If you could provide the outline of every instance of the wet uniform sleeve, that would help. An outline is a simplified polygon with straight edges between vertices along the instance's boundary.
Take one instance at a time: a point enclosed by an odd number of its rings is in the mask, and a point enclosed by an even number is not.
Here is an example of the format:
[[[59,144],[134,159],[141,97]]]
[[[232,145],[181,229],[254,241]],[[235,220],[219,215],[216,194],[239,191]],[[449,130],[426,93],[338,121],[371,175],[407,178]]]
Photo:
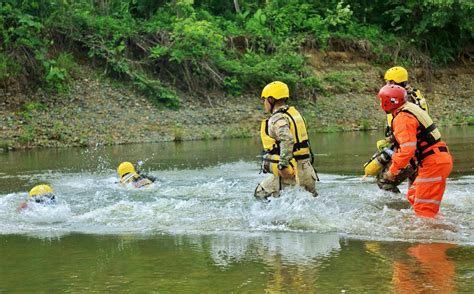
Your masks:
[[[275,139],[280,142],[280,155],[279,164],[284,166],[288,166],[290,161],[293,157],[293,151],[294,139],[292,134],[290,130],[290,124],[287,117],[282,114],[280,118],[275,118],[274,125]]]
[[[155,182],[157,179],[155,176],[147,174],[144,174],[144,176],[152,182]]]
[[[416,118],[412,115],[406,112],[402,112],[396,116],[393,122],[393,128],[394,136],[399,145],[397,152],[393,155],[392,159],[392,163],[389,170],[393,175],[397,175],[400,171],[402,169],[406,167],[414,156],[417,148],[417,141],[416,136],[419,123]]]

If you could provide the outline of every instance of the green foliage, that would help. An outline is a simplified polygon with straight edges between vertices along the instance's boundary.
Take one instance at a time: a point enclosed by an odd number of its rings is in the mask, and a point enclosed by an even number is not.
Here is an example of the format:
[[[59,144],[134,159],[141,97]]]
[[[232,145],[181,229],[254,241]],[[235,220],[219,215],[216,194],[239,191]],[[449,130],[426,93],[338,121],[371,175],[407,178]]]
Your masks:
[[[33,141],[35,136],[36,132],[35,128],[32,126],[26,126],[20,135],[19,139],[20,143],[25,144],[27,144]]]
[[[213,140],[217,139],[217,135],[213,134],[207,129],[206,129],[202,131],[201,135],[201,139],[206,140]]]
[[[324,77],[324,81],[328,82],[330,86],[330,87],[334,88],[335,92],[339,93],[344,92],[348,89],[346,89],[350,84],[347,79],[350,79],[350,75],[346,72],[334,71],[335,72],[331,72]]]
[[[156,45],[150,49],[150,58],[155,59],[157,59],[167,54],[169,50],[168,48],[159,44]]]
[[[173,132],[174,136],[173,141],[176,142],[182,142],[184,138],[184,131],[181,124],[176,124],[173,128]]]
[[[323,127],[318,130],[319,132],[324,133],[334,133],[343,131],[343,127],[336,125],[331,125],[329,126]]]
[[[359,129],[365,131],[369,130],[371,129],[370,122],[370,121],[366,119],[362,119],[359,124]]]
[[[77,142],[79,146],[84,147],[88,146],[89,144],[89,140],[87,135],[85,134],[81,134],[79,138],[78,137],[78,142]]]
[[[386,31],[396,33],[398,38],[411,45],[430,54],[434,62],[441,63],[446,63],[454,60],[461,47],[471,42],[474,37],[474,20],[472,16],[474,13],[474,2],[461,0],[393,0],[385,2],[375,3],[367,7],[358,3],[361,1],[345,1],[353,7],[358,20],[363,20],[374,25],[378,25]]]
[[[56,59],[56,63],[57,67],[62,69],[64,70],[66,74],[66,78],[77,77],[78,77],[79,73],[79,67],[77,63],[76,63],[72,54],[67,52],[63,52],[58,55]]]
[[[138,74],[134,73],[136,74],[131,74],[133,78],[134,84],[146,95],[151,98],[153,103],[161,103],[170,108],[176,109],[179,108],[179,99],[175,91],[163,86],[158,80],[152,80],[143,75]]]
[[[136,62],[129,56],[129,52],[128,43],[130,38],[136,37],[139,29],[138,21],[134,19],[129,12],[124,6],[120,6],[120,13],[114,13],[111,15],[99,15],[97,10],[88,3],[88,2],[77,3],[76,9],[68,11],[65,15],[60,15],[55,24],[58,30],[67,30],[70,35],[71,41],[81,42],[89,50],[88,55],[92,58],[96,58],[101,61],[105,62],[107,70],[121,78],[129,80],[143,93],[150,98],[153,102],[160,103],[172,108],[179,108],[179,100],[175,92],[162,84],[158,79],[150,78],[147,73],[140,69],[135,67]],[[151,57],[155,59],[166,52],[165,48],[155,46]],[[107,11],[113,10],[113,7],[108,7]],[[59,80],[60,76],[57,75],[54,77]]]
[[[9,151],[13,146],[13,142],[10,140],[4,140],[0,139],[0,152]]]
[[[225,132],[224,137],[229,138],[249,138],[253,136],[252,130],[249,129],[244,127],[228,127]]]
[[[167,1],[163,0],[71,1],[37,1],[7,0],[0,3],[0,80],[23,75],[40,86],[55,91],[63,91],[78,72],[72,53],[66,53],[73,48],[80,48],[72,52],[103,68],[105,73],[132,84],[155,103],[174,108],[180,107],[176,89],[203,96],[210,90],[221,90],[233,95],[259,91],[263,85],[273,80],[281,80],[289,84],[296,97],[314,97],[317,92],[322,93],[328,85],[331,91],[362,90],[364,86],[350,81],[341,73],[335,73],[320,80],[313,76],[302,50],[306,46],[323,50],[356,50],[379,62],[426,63],[432,62],[445,63],[455,60],[459,49],[473,41],[474,35],[473,1],[449,0],[400,0],[378,1],[333,0],[321,1],[287,0],[250,0],[246,1],[188,0]]]
[[[21,65],[19,64],[13,59],[9,56],[3,52],[0,52],[0,81],[9,78],[13,78],[19,75],[21,71]]]
[[[362,75],[357,71],[333,71],[324,76],[323,80],[328,84],[328,91],[335,93],[360,92],[365,91],[365,86],[361,80],[354,78]]]
[[[242,88],[241,83],[237,78],[227,76],[229,77],[225,77],[223,81],[224,85],[224,89],[230,94],[236,96],[240,95],[241,93]]]
[[[467,121],[467,124],[470,125],[474,125],[474,116],[469,116],[466,121]]]
[[[46,106],[41,103],[37,102],[28,102],[30,103],[26,103],[23,107],[23,111],[19,113],[24,119],[28,121],[29,120],[32,118],[33,112],[35,112],[37,110],[44,110]]]
[[[51,140],[55,140],[59,141],[62,139],[63,139],[65,131],[66,131],[66,127],[62,121],[55,121],[52,128],[51,128],[47,131],[48,135],[48,138]]]
[[[223,57],[224,41],[225,39],[222,33],[211,23],[205,20],[197,21],[192,18],[187,18],[183,19],[177,19],[171,34],[171,40],[174,44],[170,56],[170,60],[180,63],[188,61],[196,65],[200,60],[213,59],[218,59]]]

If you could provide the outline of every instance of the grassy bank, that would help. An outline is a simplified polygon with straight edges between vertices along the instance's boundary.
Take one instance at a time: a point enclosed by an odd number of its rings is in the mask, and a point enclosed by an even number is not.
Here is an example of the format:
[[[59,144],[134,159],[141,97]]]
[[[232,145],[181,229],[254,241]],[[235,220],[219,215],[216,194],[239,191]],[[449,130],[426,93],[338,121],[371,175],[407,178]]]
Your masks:
[[[210,92],[206,98],[180,93],[181,105],[179,110],[157,107],[150,100],[119,80],[106,77],[99,70],[83,65],[77,65],[77,78],[68,85],[67,92],[52,95],[44,90],[33,93],[5,93],[0,112],[0,148],[5,151],[20,148],[108,145],[147,142],[174,141],[258,136],[259,123],[264,116],[258,90],[253,95],[229,96],[223,93]],[[346,53],[344,60],[331,53],[316,52],[307,52],[313,74],[323,81],[321,91],[312,93],[309,98],[294,96],[290,103],[297,106],[304,114],[312,131],[325,132],[383,129],[384,115],[379,106],[376,94],[382,83],[383,67],[374,65],[357,55]],[[428,100],[433,118],[440,125],[462,125],[473,123],[474,103],[472,86],[474,77],[472,67],[461,65],[432,71],[428,76],[423,69],[412,68],[413,84],[422,90]]]
[[[473,5],[465,1],[397,1],[365,3],[350,0],[308,1],[301,0],[241,1],[192,0],[42,1],[7,0],[0,4],[0,146],[3,150],[41,146],[82,146],[139,142],[174,141],[258,135],[258,123],[263,115],[258,97],[262,87],[270,81],[281,80],[291,86],[292,102],[303,111],[312,130],[327,132],[381,128],[384,120],[374,95],[382,84],[381,76],[387,68],[396,64],[409,68],[412,83],[424,91],[431,107],[433,116],[439,124],[452,125],[472,123],[472,71],[467,64],[472,64],[474,31],[472,21]]]

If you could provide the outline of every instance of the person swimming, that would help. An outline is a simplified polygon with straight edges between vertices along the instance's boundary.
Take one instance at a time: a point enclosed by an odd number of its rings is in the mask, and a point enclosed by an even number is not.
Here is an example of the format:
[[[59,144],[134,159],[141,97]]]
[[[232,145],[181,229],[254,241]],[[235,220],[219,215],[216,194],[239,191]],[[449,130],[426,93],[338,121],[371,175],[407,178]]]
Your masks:
[[[32,188],[29,192],[27,201],[21,203],[18,208],[17,210],[21,210],[27,208],[29,203],[34,203],[48,205],[55,204],[56,202],[56,196],[51,186],[45,184],[41,184]]]
[[[117,167],[117,172],[120,178],[120,182],[124,185],[131,183],[135,188],[140,188],[145,187],[150,185],[156,181],[156,177],[142,173],[138,170],[135,167],[131,162],[123,162]]]

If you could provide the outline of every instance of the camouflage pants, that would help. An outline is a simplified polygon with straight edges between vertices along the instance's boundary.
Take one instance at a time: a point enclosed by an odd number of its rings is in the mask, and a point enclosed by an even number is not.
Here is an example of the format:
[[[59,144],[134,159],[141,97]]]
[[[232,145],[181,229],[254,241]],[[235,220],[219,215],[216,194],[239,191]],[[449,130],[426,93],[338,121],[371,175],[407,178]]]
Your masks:
[[[380,189],[396,193],[401,193],[398,187],[401,183],[407,179],[409,179],[409,187],[416,177],[417,173],[417,169],[413,168],[411,164],[409,165],[398,174],[393,181],[388,180],[384,179],[383,175],[387,172],[391,164],[391,160],[377,176],[375,181]]]
[[[315,196],[317,196],[315,185],[316,181],[316,173],[309,159],[305,160],[298,161],[297,165],[298,173],[297,178],[293,179],[284,179],[273,174],[266,178],[259,184],[257,186],[255,190],[254,195],[257,199],[265,199],[271,196],[275,197],[279,196],[281,190],[285,188],[285,187],[298,185],[302,187],[311,193]]]

